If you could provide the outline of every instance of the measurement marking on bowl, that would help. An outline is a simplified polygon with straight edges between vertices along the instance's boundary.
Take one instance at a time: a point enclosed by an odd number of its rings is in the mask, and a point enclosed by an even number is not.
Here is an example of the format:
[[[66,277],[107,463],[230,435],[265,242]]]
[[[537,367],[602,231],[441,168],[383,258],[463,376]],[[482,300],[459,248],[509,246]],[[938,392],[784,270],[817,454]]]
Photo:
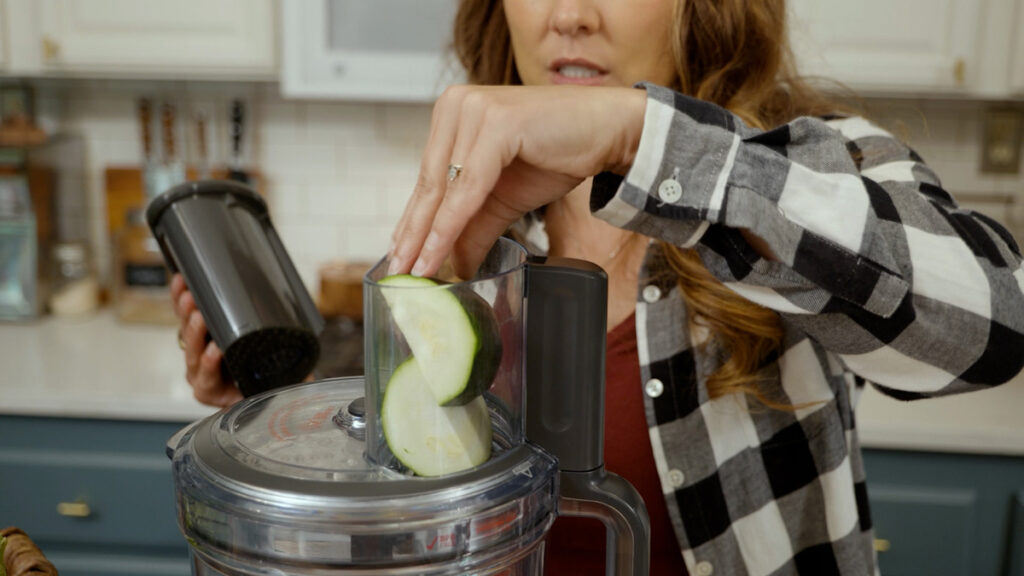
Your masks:
[[[311,397],[299,399],[291,402],[281,407],[271,414],[268,424],[268,432],[277,440],[285,440],[295,435],[289,428],[287,424],[287,419],[294,413],[301,408],[309,404],[319,403],[328,396],[325,394],[319,394]],[[314,420],[320,413],[319,412],[313,416]]]

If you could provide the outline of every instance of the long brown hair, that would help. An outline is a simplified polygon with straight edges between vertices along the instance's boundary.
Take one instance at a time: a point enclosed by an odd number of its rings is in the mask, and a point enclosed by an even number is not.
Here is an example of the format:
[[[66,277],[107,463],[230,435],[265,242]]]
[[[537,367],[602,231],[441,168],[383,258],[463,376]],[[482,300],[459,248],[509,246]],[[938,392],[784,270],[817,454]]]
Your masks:
[[[839,107],[796,75],[786,34],[786,0],[676,0],[671,48],[677,74],[677,91],[720,105],[736,114],[751,126],[767,129],[804,115],[819,115],[835,112]],[[738,296],[711,275],[696,252],[661,243],[670,271],[675,275],[688,311],[688,328],[705,327],[724,352],[725,362],[707,379],[708,396],[713,398],[737,392],[750,394],[771,408],[789,409],[794,407],[774,400],[759,387],[763,365],[781,348],[782,331],[778,314]],[[514,61],[509,32],[501,0],[462,0],[456,16],[453,47],[472,84],[499,85],[521,84]]]

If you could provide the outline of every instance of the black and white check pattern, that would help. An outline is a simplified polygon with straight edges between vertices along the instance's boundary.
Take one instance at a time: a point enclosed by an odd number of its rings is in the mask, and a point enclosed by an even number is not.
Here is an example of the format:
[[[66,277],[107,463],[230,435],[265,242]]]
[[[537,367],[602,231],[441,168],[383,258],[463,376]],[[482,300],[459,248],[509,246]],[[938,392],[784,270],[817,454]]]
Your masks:
[[[625,178],[603,173],[594,179],[591,203],[596,215],[616,225],[678,246],[695,247],[712,273],[736,293],[780,313],[785,333],[784,348],[767,370],[770,380],[763,387],[781,402],[807,406],[793,412],[766,409],[738,394],[710,401],[704,382],[721,361],[721,352],[705,333],[688,333],[684,304],[655,244],[642,270],[636,318],[639,350],[650,435],[666,499],[690,574],[742,575],[863,576],[877,573],[865,480],[853,409],[866,381],[898,399],[914,399],[969,391],[1001,384],[1021,371],[1024,360],[1024,270],[1019,249],[1006,230],[982,215],[958,208],[920,157],[889,134],[861,118],[800,118],[768,132],[749,128],[727,110],[656,86],[643,85],[648,94],[644,129],[636,160]],[[746,228],[767,242],[778,260],[764,260],[743,241],[739,228]]]

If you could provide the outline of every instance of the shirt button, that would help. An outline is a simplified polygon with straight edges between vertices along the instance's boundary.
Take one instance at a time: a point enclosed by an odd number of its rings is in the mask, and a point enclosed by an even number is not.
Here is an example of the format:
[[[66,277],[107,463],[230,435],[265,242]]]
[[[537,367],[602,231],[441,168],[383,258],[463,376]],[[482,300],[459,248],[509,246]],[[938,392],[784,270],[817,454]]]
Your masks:
[[[685,476],[679,469],[673,469],[668,472],[668,478],[669,482],[674,488],[678,488],[682,486],[685,481]]]
[[[659,300],[661,296],[661,291],[659,287],[655,285],[647,285],[643,290],[642,295],[645,301],[649,303],[653,303]]]
[[[664,387],[663,382],[656,378],[652,378],[645,385],[645,391],[648,396],[652,398],[657,398],[664,392]]]
[[[709,562],[705,561],[702,561],[696,564],[695,569],[696,576],[711,576],[714,571],[713,565]]]
[[[659,184],[658,193],[661,200],[666,203],[676,203],[682,196],[682,187],[678,181],[674,179],[666,179]]]

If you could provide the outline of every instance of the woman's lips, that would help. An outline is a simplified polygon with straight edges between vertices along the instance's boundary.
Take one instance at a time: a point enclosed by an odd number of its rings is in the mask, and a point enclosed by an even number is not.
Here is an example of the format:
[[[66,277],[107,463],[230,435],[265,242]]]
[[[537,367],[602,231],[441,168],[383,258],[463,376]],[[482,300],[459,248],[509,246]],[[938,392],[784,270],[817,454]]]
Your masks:
[[[558,59],[549,66],[551,82],[555,84],[596,85],[604,84],[607,76],[607,71],[584,59]]]

